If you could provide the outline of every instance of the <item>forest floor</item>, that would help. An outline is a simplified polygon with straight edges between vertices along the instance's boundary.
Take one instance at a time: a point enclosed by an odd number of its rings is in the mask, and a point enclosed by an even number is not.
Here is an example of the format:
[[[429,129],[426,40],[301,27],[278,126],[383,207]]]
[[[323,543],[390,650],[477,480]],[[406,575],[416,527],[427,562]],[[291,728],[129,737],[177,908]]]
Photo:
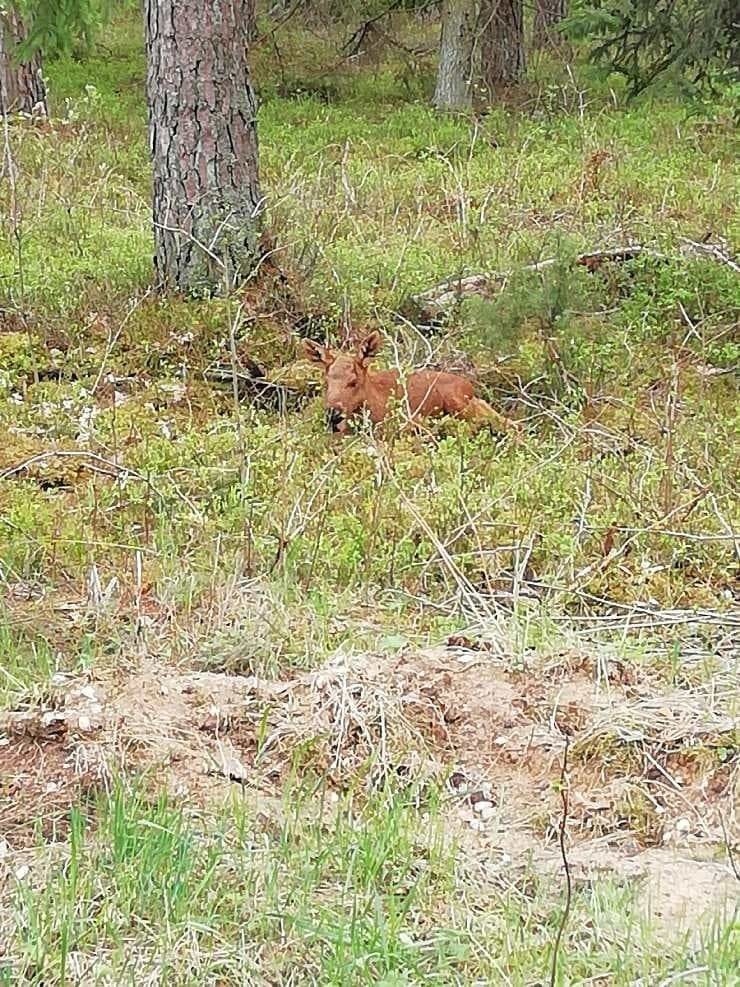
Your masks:
[[[235,298],[184,302],[153,292],[143,55],[139,22],[127,14],[90,56],[49,63],[51,119],[10,121],[6,129],[0,274],[0,984],[729,984],[737,982],[739,843],[737,442],[740,280],[731,260],[738,238],[731,99],[691,106],[670,95],[633,102],[585,67],[535,59],[528,85],[484,115],[443,118],[429,108],[434,58],[380,50],[338,62],[335,37],[289,24],[256,57],[262,166],[272,257]],[[340,439],[325,432],[319,381],[298,352],[301,335],[347,342],[371,325],[384,329],[388,363],[457,367],[475,375],[481,393],[523,423],[523,445],[448,423],[412,437],[394,427]],[[409,299],[444,280],[481,272],[506,275],[432,322]],[[586,266],[574,257],[639,243],[647,249],[632,259]],[[255,361],[288,398],[282,411],[248,374]]]

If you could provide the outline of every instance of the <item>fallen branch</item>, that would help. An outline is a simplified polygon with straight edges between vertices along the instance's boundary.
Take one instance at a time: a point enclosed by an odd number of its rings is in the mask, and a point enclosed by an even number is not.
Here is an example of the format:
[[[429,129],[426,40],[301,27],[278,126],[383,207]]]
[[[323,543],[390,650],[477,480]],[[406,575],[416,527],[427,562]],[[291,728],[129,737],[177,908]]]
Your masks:
[[[23,472],[32,466],[54,458],[67,458],[87,460],[91,465],[105,468],[96,471],[112,477],[129,477],[150,484],[149,479],[135,470],[121,465],[113,461],[90,452],[79,450],[48,450],[34,455],[0,472],[0,480],[4,480]]]
[[[635,529],[635,532],[627,537],[620,547],[612,549],[600,559],[579,570],[576,574],[569,590],[585,589],[595,576],[600,575],[617,560],[625,555],[632,545],[641,535],[662,529],[664,524],[680,513],[691,510],[708,495],[709,489],[705,486],[686,502],[681,503],[667,512],[653,524],[649,525],[642,529]]]
[[[642,255],[646,255],[665,260],[665,255],[641,245],[636,244],[622,247],[600,250],[579,255],[576,259],[576,264],[584,266],[591,271],[598,270],[604,263],[619,262],[625,262],[636,258]]]
[[[361,52],[362,46],[369,32],[374,28],[375,24],[396,10],[400,5],[400,0],[395,0],[389,6],[378,14],[364,21],[354,32],[343,47],[343,51],[350,57],[355,57]]]
[[[543,271],[558,263],[558,258],[549,258],[542,261],[526,265],[515,271],[480,273],[445,280],[420,293],[410,296],[409,305],[403,307],[406,314],[410,308],[416,323],[434,323],[464,298],[474,295],[485,297],[500,289],[514,273]],[[575,258],[574,263],[594,273],[607,263],[622,263],[644,256],[667,261],[668,255],[640,244],[629,244],[620,247],[597,250],[580,254]],[[728,266],[735,272],[740,273],[740,265],[733,260],[729,253],[717,244],[698,243],[682,237],[682,252],[711,258]]]
[[[234,372],[230,367],[215,367],[205,371],[204,376],[211,381],[222,383],[236,383],[237,394],[239,401],[246,401],[277,412],[283,416],[289,409],[298,407],[306,396],[297,390],[275,382],[251,372],[247,373]]]
[[[442,315],[450,308],[464,297],[472,295],[486,295],[496,287],[502,286],[515,271],[476,274],[458,278],[448,279],[410,298],[411,303],[418,309],[419,315],[426,315],[432,321]],[[638,244],[617,248],[590,252],[579,255],[575,260],[575,264],[584,266],[593,271],[608,262],[621,262],[633,259],[646,252],[656,256],[661,256]],[[558,262],[558,258],[549,258],[542,261],[526,265],[518,270],[531,273],[545,270],[553,266]]]
[[[740,274],[740,264],[736,262],[727,250],[719,244],[706,242],[697,242],[681,236],[682,252],[691,256],[701,256],[710,258],[729,267],[735,273]]]
[[[74,459],[83,460],[82,465],[94,472],[119,480],[124,481],[130,478],[143,483],[161,500],[165,500],[164,496],[147,476],[130,467],[124,466],[91,452],[83,450],[48,450],[33,455],[14,465],[0,471],[0,482],[27,471],[31,467],[55,458],[64,459]],[[177,487],[174,487],[174,492],[196,515],[200,515],[200,511],[190,498]]]
[[[277,30],[285,25],[300,9],[303,6],[304,0],[296,0],[291,6],[281,12],[274,7],[269,11],[268,16],[274,21],[270,28],[259,35],[252,42],[252,46],[256,47],[262,44],[266,38],[274,36]]]

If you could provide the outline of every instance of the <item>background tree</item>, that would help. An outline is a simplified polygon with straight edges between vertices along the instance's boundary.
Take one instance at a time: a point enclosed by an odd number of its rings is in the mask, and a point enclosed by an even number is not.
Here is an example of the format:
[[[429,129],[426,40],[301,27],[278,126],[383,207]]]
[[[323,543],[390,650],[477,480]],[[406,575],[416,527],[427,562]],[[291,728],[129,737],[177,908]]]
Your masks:
[[[478,4],[473,0],[445,0],[442,7],[440,48],[436,86],[433,100],[434,106],[441,110],[464,110],[472,105],[473,58],[478,10]]]
[[[695,87],[712,86],[722,76],[737,79],[740,66],[740,31],[737,0],[585,0],[581,0],[574,8],[565,25],[569,36],[590,42],[592,57],[603,66],[626,77],[632,96],[637,94],[653,84],[669,77],[685,80]]]
[[[19,112],[29,113],[34,112],[47,113],[46,90],[42,74],[42,61],[40,51],[36,50],[28,54],[23,52],[22,47],[28,38],[28,31],[22,14],[16,7],[0,3],[0,115],[4,116],[10,113]]]
[[[28,36],[23,47],[25,53],[40,49],[49,55],[70,52],[73,48],[82,47],[81,56],[89,50],[96,33],[109,19],[116,0],[14,0],[13,6],[22,14],[28,27]]]
[[[558,26],[565,18],[567,11],[567,0],[535,0],[532,39],[533,46],[539,48],[556,46],[561,37]]]
[[[526,66],[524,42],[524,23],[523,0],[484,0],[481,15],[481,30],[480,35],[482,76],[484,85],[490,97],[501,87],[517,83],[522,79]]]
[[[0,112],[47,112],[46,91],[42,74],[42,54],[56,54],[69,51],[81,42],[84,49],[89,47],[95,32],[108,20],[114,0],[0,0]]]
[[[258,247],[258,215],[260,203],[255,96],[248,69],[249,33],[252,0],[145,0],[148,99],[153,170],[153,211],[156,273],[164,286],[192,294],[229,289],[252,270]]]

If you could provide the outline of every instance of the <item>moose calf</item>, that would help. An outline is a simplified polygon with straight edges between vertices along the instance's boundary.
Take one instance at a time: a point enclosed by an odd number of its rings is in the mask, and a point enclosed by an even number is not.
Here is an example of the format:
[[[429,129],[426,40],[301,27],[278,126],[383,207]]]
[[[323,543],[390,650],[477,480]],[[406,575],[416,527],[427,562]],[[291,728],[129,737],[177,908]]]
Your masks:
[[[497,430],[512,433],[519,440],[520,430],[518,424],[495,411],[487,402],[475,396],[471,381],[459,375],[432,370],[412,371],[403,381],[396,370],[370,371],[369,364],[382,347],[382,335],[374,330],[359,343],[356,352],[335,352],[311,340],[302,340],[304,352],[309,359],[324,366],[326,374],[325,406],[327,410],[327,419],[333,431],[345,433],[351,418],[366,408],[373,423],[382,422],[387,416],[391,398],[403,400],[408,417],[413,422],[423,417],[446,415],[491,426]]]

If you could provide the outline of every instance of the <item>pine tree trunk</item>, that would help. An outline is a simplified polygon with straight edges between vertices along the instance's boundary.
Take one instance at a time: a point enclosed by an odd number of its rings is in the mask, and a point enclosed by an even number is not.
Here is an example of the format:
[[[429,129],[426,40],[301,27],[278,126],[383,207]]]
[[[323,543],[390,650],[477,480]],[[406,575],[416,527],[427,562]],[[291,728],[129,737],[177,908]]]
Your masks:
[[[47,114],[46,90],[42,74],[42,63],[40,51],[27,62],[19,62],[16,57],[16,48],[27,36],[21,16],[13,8],[9,7],[5,10],[0,9],[0,118],[14,112]]]
[[[253,0],[145,0],[146,38],[148,63],[147,82],[153,174],[153,210],[156,274],[163,287],[194,295],[228,290],[252,271],[257,254],[260,198],[256,122],[256,101],[248,69],[248,34]]]
[[[477,18],[477,3],[473,0],[445,0],[442,9],[442,22],[439,59],[436,87],[433,102],[437,109],[446,111],[465,110],[472,106],[472,66]]]
[[[490,97],[501,87],[515,84],[521,80],[525,71],[525,58],[523,24],[523,0],[485,0],[482,15],[481,52],[483,81]]]
[[[556,28],[566,15],[567,11],[567,0],[536,0],[534,17],[532,38],[534,47],[540,48],[549,47],[557,47],[562,39]]]

